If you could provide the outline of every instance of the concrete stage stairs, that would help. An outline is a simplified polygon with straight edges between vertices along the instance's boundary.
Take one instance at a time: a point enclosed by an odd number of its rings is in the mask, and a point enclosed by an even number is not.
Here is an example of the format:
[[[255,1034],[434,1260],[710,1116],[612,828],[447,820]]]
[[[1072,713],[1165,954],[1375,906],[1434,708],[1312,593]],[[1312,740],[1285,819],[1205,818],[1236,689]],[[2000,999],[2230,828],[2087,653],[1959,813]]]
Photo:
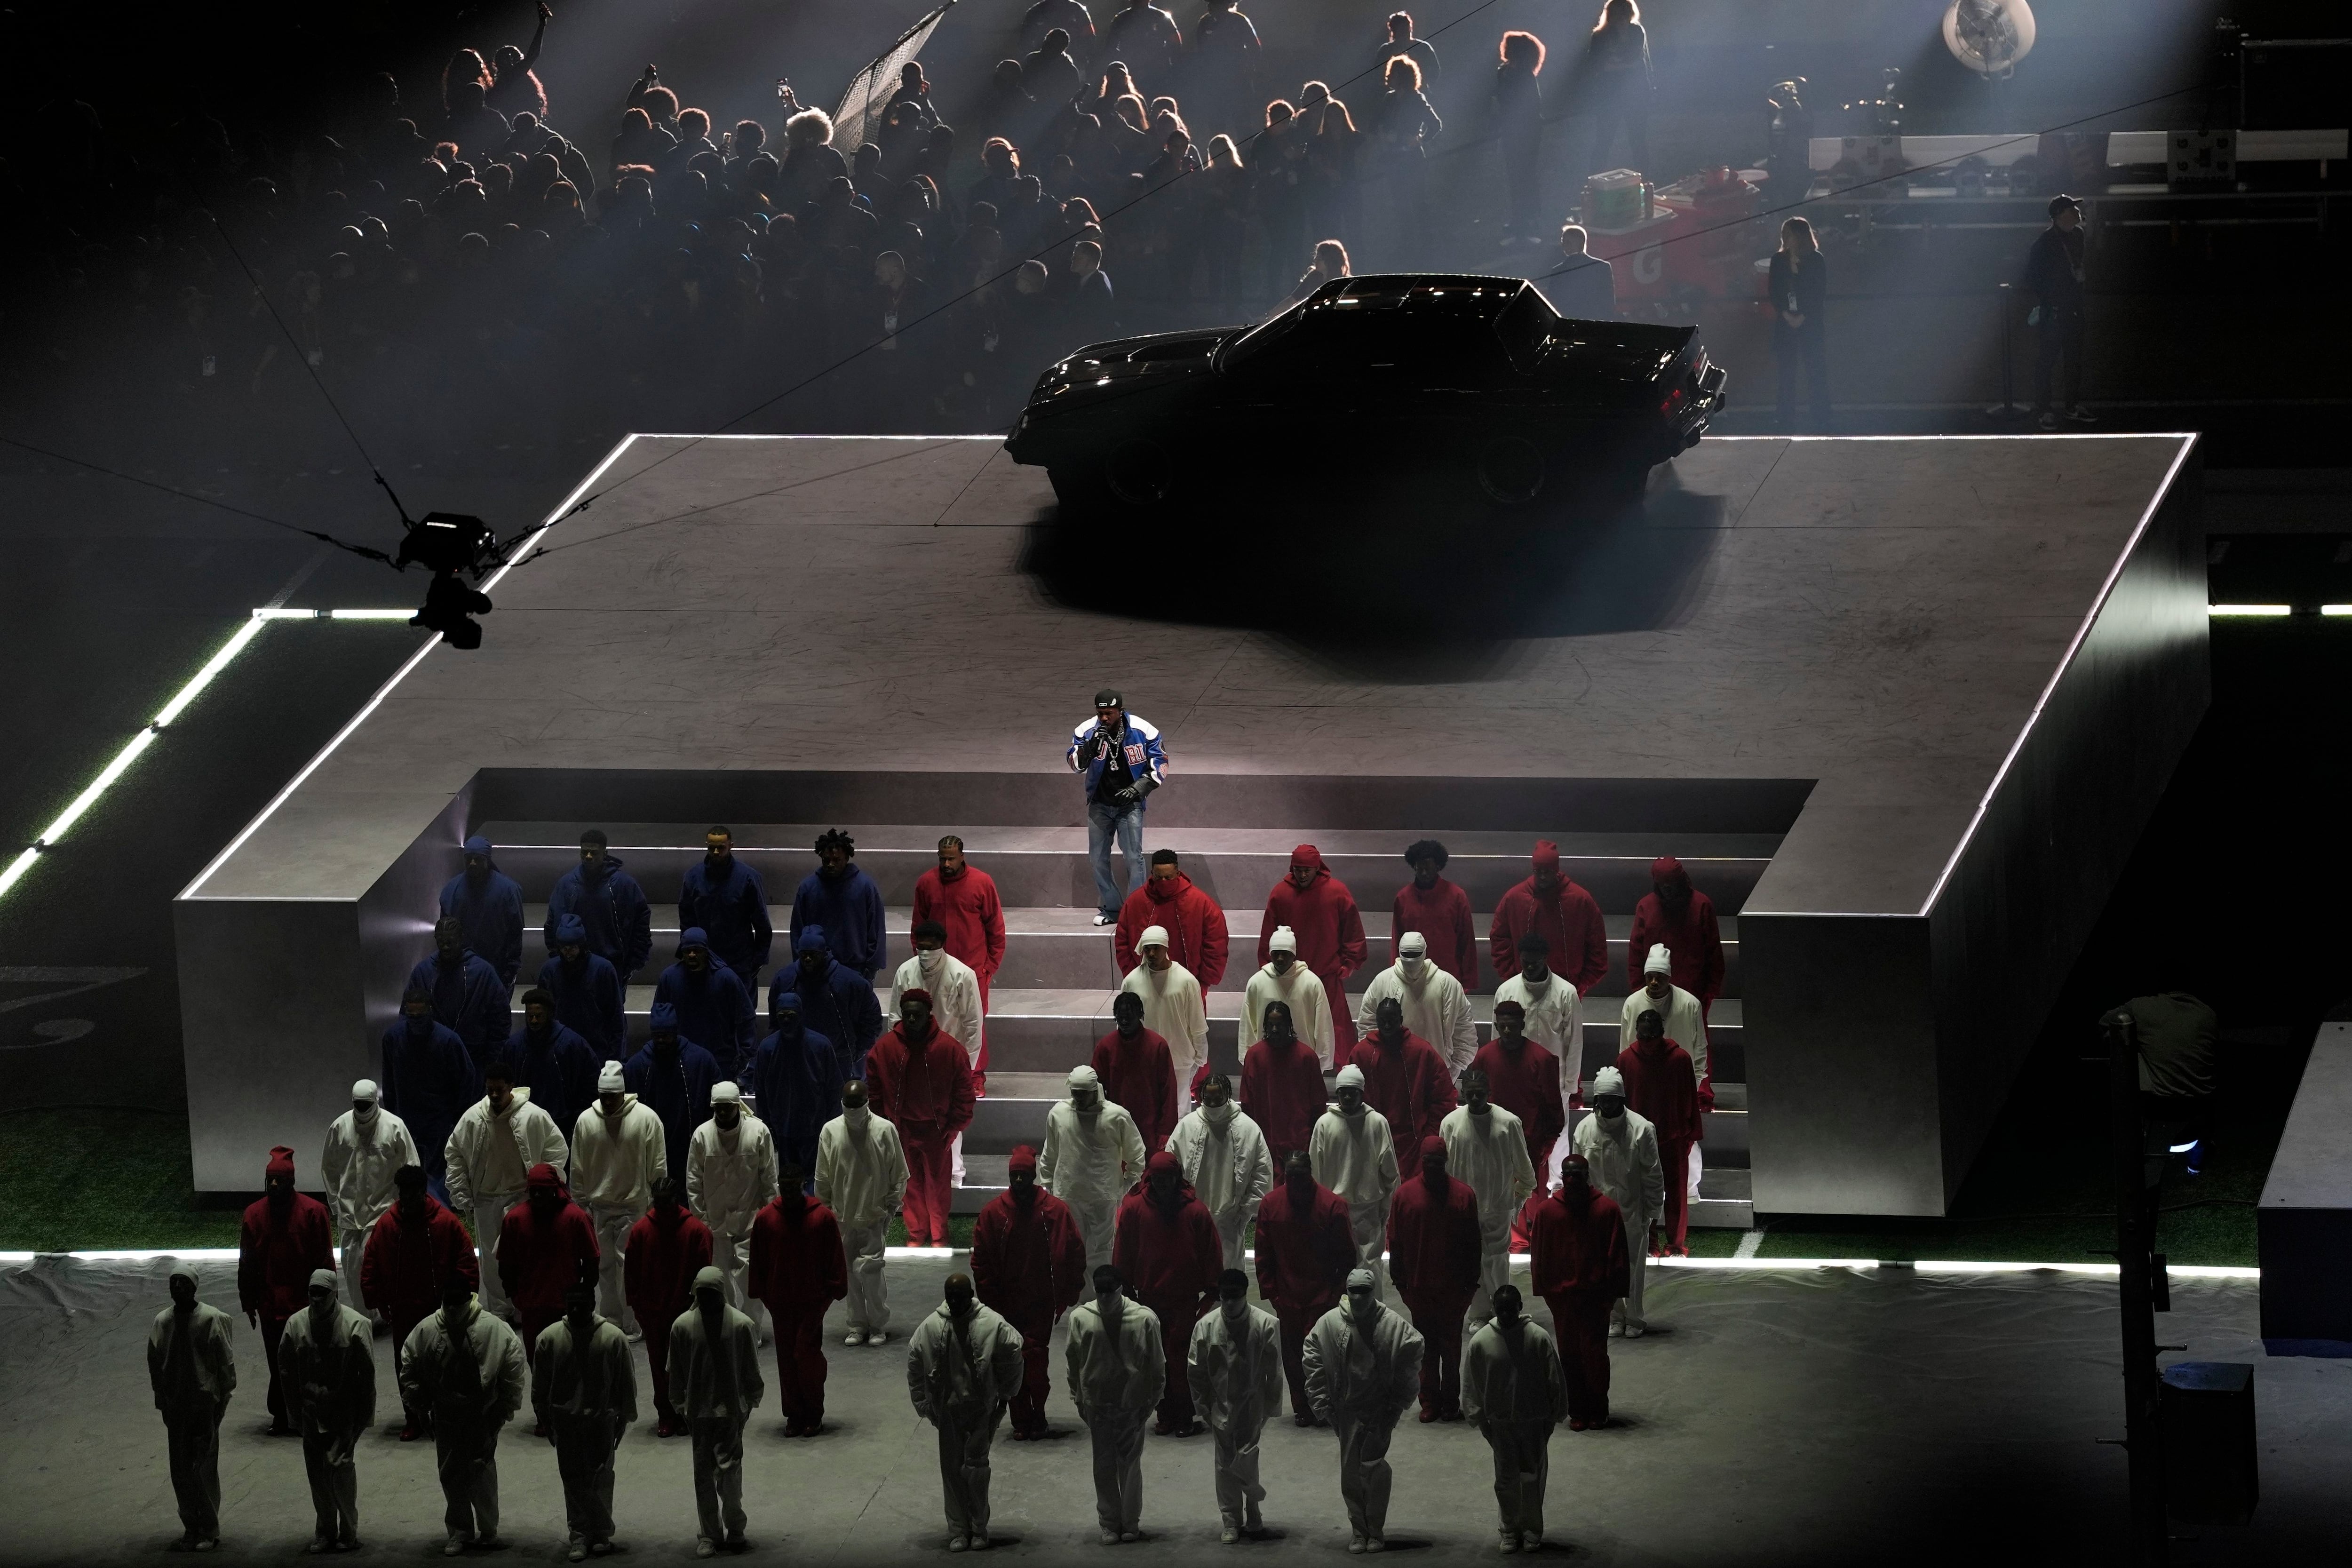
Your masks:
[[[990,996],[988,1089],[964,1142],[968,1184],[958,1193],[957,1212],[972,1212],[1004,1184],[1004,1158],[1015,1144],[1041,1140],[1047,1105],[1062,1097],[1065,1076],[1110,1027],[1110,1004],[1119,980],[1108,929],[1093,926],[1094,895],[1084,828],[897,825],[734,823],[736,852],[764,879],[782,956],[793,890],[815,863],[810,845],[827,826],[844,826],[858,842],[857,862],[878,882],[888,906],[890,967],[906,958],[914,881],[936,862],[936,840],[950,830],[964,837],[968,859],[994,877],[1006,909],[1007,951]],[[1706,1120],[1702,1198],[1691,1211],[1694,1225],[1746,1229],[1752,1224],[1737,913],[1779,844],[1777,834],[1658,832],[1549,834],[1560,846],[1563,869],[1601,902],[1611,941],[1611,970],[1585,999],[1584,1078],[1614,1058],[1633,906],[1649,890],[1648,866],[1659,853],[1675,853],[1719,910],[1727,963],[1726,989],[1710,1012],[1717,1104]],[[1439,837],[1452,853],[1445,875],[1469,893],[1481,933],[1499,896],[1527,875],[1534,833],[1362,832],[1173,827],[1146,831],[1146,848],[1177,850],[1188,876],[1225,908],[1234,956],[1208,998],[1212,1062],[1237,1073],[1242,990],[1254,967],[1265,896],[1286,873],[1292,846],[1311,841],[1362,907],[1370,953],[1349,1008],[1360,1002],[1360,984],[1390,962],[1391,899],[1410,877],[1401,849],[1417,837]],[[632,1039],[642,1039],[658,969],[671,961],[677,933],[676,900],[684,869],[701,855],[702,824],[603,823],[612,851],[641,882],[654,906],[654,959],[627,989]],[[516,996],[528,987],[542,952],[536,938],[553,884],[576,859],[580,824],[514,821],[486,824],[500,868],[522,884],[530,931]],[[1483,1041],[1489,1032],[1493,975],[1484,971],[1473,999]]]

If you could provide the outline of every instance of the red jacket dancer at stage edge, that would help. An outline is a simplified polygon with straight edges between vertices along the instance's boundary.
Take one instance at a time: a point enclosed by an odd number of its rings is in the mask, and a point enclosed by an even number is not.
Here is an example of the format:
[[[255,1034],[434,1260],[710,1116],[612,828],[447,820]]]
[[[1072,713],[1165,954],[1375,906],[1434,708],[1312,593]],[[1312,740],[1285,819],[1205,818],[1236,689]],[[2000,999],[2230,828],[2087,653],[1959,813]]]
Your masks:
[[[1163,849],[1152,853],[1147,880],[1129,895],[1121,907],[1115,932],[1115,954],[1121,975],[1132,972],[1142,959],[1138,944],[1141,932],[1156,924],[1167,930],[1171,958],[1192,973],[1204,993],[1213,988],[1225,973],[1229,948],[1227,925],[1221,907],[1181,871],[1176,853]]]
[[[1498,902],[1490,923],[1489,957],[1499,982],[1519,973],[1518,940],[1532,931],[1543,935],[1549,943],[1550,968],[1570,979],[1581,996],[1608,971],[1607,941],[1602,912],[1591,894],[1561,873],[1558,844],[1543,839],[1535,845],[1531,875],[1507,892]]]
[[[1651,868],[1654,890],[1637,902],[1628,948],[1629,993],[1644,985],[1643,965],[1653,944],[1665,944],[1671,956],[1671,982],[1696,996],[1705,1009],[1720,994],[1727,971],[1717,914],[1711,899],[1693,888],[1685,870],[1677,858],[1668,855],[1655,859]]]
[[[1590,1186],[1588,1163],[1572,1153],[1563,1161],[1563,1186],[1533,1208],[1531,1283],[1551,1310],[1567,1386],[1570,1428],[1580,1430],[1607,1424],[1610,1379],[1608,1329],[1611,1308],[1629,1288],[1629,1261],[1622,1212],[1614,1201]]]
[[[1164,1037],[1141,1025],[1142,999],[1124,991],[1114,1000],[1114,1014],[1118,1026],[1100,1038],[1094,1047],[1090,1063],[1101,1081],[1104,1098],[1128,1110],[1148,1155],[1165,1148],[1180,1117],[1172,1054]]]
[[[1418,1174],[1400,1184],[1392,1200],[1386,1236],[1391,1276],[1425,1343],[1421,1363],[1420,1421],[1461,1420],[1460,1372],[1465,1316],[1479,1283],[1482,1239],[1476,1193],[1466,1184],[1447,1174],[1444,1140],[1432,1134],[1417,1149]]]
[[[1296,935],[1297,958],[1323,983],[1332,1019],[1334,1062],[1344,1063],[1358,1037],[1345,990],[1347,979],[1364,964],[1368,951],[1360,910],[1348,887],[1330,874],[1315,845],[1302,844],[1294,848],[1288,878],[1276,886],[1267,900],[1258,942],[1257,963],[1262,966],[1270,961],[1272,935],[1277,926],[1288,926]]]
[[[683,1180],[667,1174],[652,1185],[652,1208],[632,1226],[625,1245],[624,1295],[643,1332],[657,1415],[656,1436],[670,1436],[687,1432],[687,1423],[670,1402],[667,1376],[670,1328],[692,1301],[692,1282],[702,1268],[712,1266],[714,1239],[707,1225],[682,1205]]]
[[[1444,844],[1427,838],[1409,846],[1403,857],[1414,871],[1413,880],[1399,889],[1391,905],[1391,963],[1399,962],[1398,942],[1406,932],[1420,931],[1428,942],[1427,957],[1472,992],[1478,987],[1477,940],[1473,911],[1466,891],[1440,875],[1450,858]]]
[[[1456,1107],[1457,1099],[1446,1061],[1432,1044],[1404,1028],[1401,1004],[1389,998],[1379,1005],[1376,1027],[1341,1062],[1357,1066],[1365,1077],[1365,1102],[1388,1120],[1402,1182],[1410,1182],[1416,1172],[1424,1140],[1436,1135],[1445,1115]]]
[[[910,927],[936,920],[946,931],[944,951],[974,971],[983,1014],[987,1011],[992,977],[1002,964],[1006,949],[1005,926],[998,889],[991,875],[965,862],[962,838],[951,834],[938,841],[938,866],[922,873],[915,887]],[[978,1059],[971,1070],[982,1079],[990,1063],[984,1031]],[[975,1082],[975,1093],[984,1092],[984,1082]]]
[[[294,1150],[281,1145],[271,1150],[265,1169],[265,1196],[248,1206],[243,1213],[237,1277],[240,1304],[249,1322],[260,1331],[268,1366],[268,1403],[273,1435],[289,1434],[297,1429],[280,1386],[278,1349],[285,1323],[295,1313],[309,1309],[309,1278],[315,1269],[335,1270],[331,1220],[325,1205],[295,1190]]]
[[[1296,1035],[1289,1005],[1275,1001],[1265,1007],[1263,1039],[1251,1045],[1244,1054],[1238,1094],[1244,1111],[1258,1124],[1277,1173],[1283,1169],[1293,1152],[1304,1152],[1309,1146],[1314,1125],[1329,1105],[1321,1068],[1314,1047]],[[1195,1096],[1208,1068],[1205,1063],[1193,1086]]]
[[[1629,1107],[1654,1123],[1666,1191],[1663,1226],[1665,1254],[1686,1256],[1687,1203],[1690,1151],[1700,1140],[1703,1127],[1693,1064],[1688,1053],[1677,1043],[1664,1037],[1662,1021],[1655,1012],[1645,1010],[1635,1018],[1635,1040],[1620,1053],[1614,1063],[1624,1079]]]
[[[1020,1145],[1008,1159],[1008,1187],[982,1208],[973,1228],[969,1265],[977,1299],[1004,1318],[1022,1335],[1024,1373],[1022,1389],[1011,1402],[1012,1437],[1022,1442],[1049,1434],[1045,1405],[1049,1394],[1050,1339],[1055,1322],[1081,1299],[1089,1285],[1085,1246],[1069,1206],[1036,1184],[1037,1154],[1034,1147]]]
[[[868,1056],[866,1077],[872,1111],[896,1127],[909,1172],[902,1210],[910,1246],[949,1246],[952,1142],[972,1119],[975,1095],[967,1048],[933,1022],[929,993],[918,987],[899,993],[900,1022],[878,1039]]]
[[[509,1209],[501,1224],[495,1254],[500,1281],[518,1315],[527,1359],[534,1356],[537,1335],[564,1315],[566,1292],[574,1282],[595,1280],[601,1252],[593,1220],[571,1197],[552,1163],[541,1163],[529,1168],[524,1201]]]
[[[1356,1250],[1347,1201],[1314,1181],[1307,1151],[1302,1145],[1288,1155],[1282,1179],[1261,1202],[1255,1223],[1255,1267],[1260,1293],[1276,1314],[1281,1354],[1297,1425],[1314,1425],[1303,1369],[1303,1343],[1318,1319],[1342,1300],[1348,1274],[1356,1266]]]
[[[780,1395],[787,1436],[814,1436],[822,1426],[828,1365],[823,1350],[825,1314],[831,1303],[846,1297],[847,1268],[838,1219],[827,1206],[803,1191],[805,1173],[788,1161],[778,1169],[779,1194],[755,1215],[750,1238],[749,1293],[767,1307],[772,1318]]]
[[[1200,1430],[1189,1385],[1187,1364],[1193,1326],[1216,1300],[1218,1279],[1223,1266],[1223,1244],[1213,1217],[1185,1179],[1179,1157],[1164,1149],[1150,1156],[1141,1185],[1122,1201],[1117,1215],[1112,1261],[1132,1295],[1159,1317],[1167,1363],[1166,1380],[1154,1429],[1160,1435],[1189,1436]]]
[[[428,1315],[441,1309],[444,1285],[453,1276],[465,1279],[470,1289],[478,1289],[478,1262],[473,1241],[453,1212],[428,1194],[424,1168],[411,1164],[395,1173],[396,1201],[370,1231],[362,1254],[360,1291],[366,1309],[383,1313],[392,1332],[397,1374],[399,1359],[414,1329]],[[425,1414],[404,1405],[405,1420],[401,1440],[415,1441],[425,1431]]]

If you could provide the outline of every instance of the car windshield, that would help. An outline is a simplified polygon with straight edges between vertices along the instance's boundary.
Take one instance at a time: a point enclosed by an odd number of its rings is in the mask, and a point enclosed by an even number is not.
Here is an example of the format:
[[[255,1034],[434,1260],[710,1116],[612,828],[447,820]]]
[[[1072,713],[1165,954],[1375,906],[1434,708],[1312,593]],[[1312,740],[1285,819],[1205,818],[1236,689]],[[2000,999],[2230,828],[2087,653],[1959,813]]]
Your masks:
[[[1228,341],[1221,355],[1220,369],[1236,369],[1265,351],[1296,327],[1304,315],[1306,306],[1303,300]]]
[[[1496,331],[1514,367],[1523,373],[1532,370],[1554,324],[1561,319],[1557,310],[1533,284],[1528,284],[1496,319]]]

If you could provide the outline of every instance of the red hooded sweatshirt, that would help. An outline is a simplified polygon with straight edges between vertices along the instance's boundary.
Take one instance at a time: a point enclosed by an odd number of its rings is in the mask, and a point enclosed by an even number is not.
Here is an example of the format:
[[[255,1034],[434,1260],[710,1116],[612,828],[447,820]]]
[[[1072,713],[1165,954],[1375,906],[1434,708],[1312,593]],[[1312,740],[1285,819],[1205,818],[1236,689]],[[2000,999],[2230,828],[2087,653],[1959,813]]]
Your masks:
[[[1077,1303],[1091,1287],[1085,1246],[1069,1206],[1042,1188],[1032,1185],[1024,1203],[1018,1189],[1009,1187],[984,1205],[975,1222],[969,1262],[976,1296],[1015,1325],[1049,1323]],[[1034,1176],[1038,1160],[1034,1148],[1018,1146],[1008,1160],[1008,1173],[1024,1168]]]
[[[967,864],[953,879],[944,879],[936,866],[925,871],[916,881],[911,924],[937,921],[946,929],[945,952],[972,968],[983,990],[1003,961],[1006,947],[1005,928],[998,889],[991,875]]]
[[[452,1274],[463,1277],[473,1289],[479,1289],[478,1263],[474,1243],[455,1214],[428,1194],[422,1198],[426,1209],[420,1223],[407,1223],[397,1205],[380,1218],[371,1231],[362,1254],[361,1289],[364,1306],[395,1320],[419,1319],[442,1306],[442,1286]]]
[[[1608,1195],[1570,1183],[1543,1200],[1532,1211],[1531,1282],[1536,1295],[1546,1297],[1572,1293],[1612,1300],[1626,1294],[1631,1277],[1621,1209]]]
[[[1270,960],[1272,934],[1277,926],[1290,926],[1297,942],[1297,958],[1323,980],[1336,1026],[1346,1009],[1344,980],[1362,966],[1368,952],[1360,910],[1348,887],[1331,875],[1315,846],[1303,844],[1293,849],[1292,865],[1310,867],[1316,875],[1303,891],[1286,877],[1276,884],[1268,898],[1259,936],[1257,960],[1261,967]]]
[[[868,1056],[866,1077],[873,1112],[894,1124],[903,1141],[945,1142],[965,1129],[972,1118],[975,1097],[968,1053],[962,1045],[931,1021],[920,1040],[912,1037],[903,1020],[878,1039]],[[923,994],[909,990],[899,998]]]
[[[1662,1037],[1652,1040],[1636,1039],[1621,1052],[1614,1063],[1625,1080],[1629,1106],[1654,1123],[1661,1146],[1697,1142],[1703,1133],[1694,1066],[1687,1052],[1674,1041]]]
[[[1163,1322],[1191,1323],[1214,1300],[1223,1263],[1223,1243],[1212,1216],[1182,1177],[1181,1164],[1174,1153],[1161,1149],[1148,1159],[1144,1181],[1121,1202],[1116,1216],[1112,1261],[1135,1297],[1160,1315]],[[1164,1206],[1151,1193],[1154,1177],[1176,1176],[1176,1201]]]
[[[624,1292],[630,1309],[642,1324],[658,1324],[665,1329],[692,1303],[692,1280],[702,1268],[712,1266],[713,1237],[706,1224],[680,1205],[667,1213],[657,1203],[632,1226],[625,1244]]]
[[[1402,1297],[1415,1314],[1458,1316],[1465,1311],[1478,1285],[1483,1246],[1476,1193],[1465,1182],[1447,1174],[1433,1184],[1431,1171],[1424,1170],[1399,1185],[1391,1203],[1387,1231],[1391,1274]],[[1444,1149],[1442,1140],[1431,1136],[1416,1147],[1416,1159]]]
[[[1429,1042],[1406,1029],[1399,1045],[1388,1045],[1377,1029],[1362,1037],[1348,1059],[1364,1073],[1366,1103],[1388,1120],[1402,1177],[1408,1182],[1417,1173],[1424,1139],[1437,1134],[1444,1117],[1456,1106],[1457,1099],[1446,1061]]]
[[[1532,873],[1500,899],[1490,923],[1489,957],[1499,982],[1519,973],[1518,939],[1531,932],[1542,935],[1549,944],[1549,968],[1570,978],[1582,995],[1608,971],[1607,938],[1602,912],[1591,893],[1562,874],[1548,899],[1538,894]],[[1561,857],[1554,841],[1538,840],[1532,858],[1535,865],[1557,871]]]
[[[1308,1180],[1297,1193],[1286,1174],[1262,1201],[1255,1222],[1256,1276],[1262,1296],[1284,1313],[1295,1317],[1319,1314],[1337,1305],[1344,1294],[1346,1277],[1357,1263],[1348,1205],[1333,1192]]]
[[[1249,1047],[1244,1058],[1238,1094],[1243,1109],[1258,1124],[1277,1163],[1292,1151],[1308,1149],[1314,1124],[1329,1106],[1319,1061],[1312,1046],[1295,1037],[1284,1047],[1262,1039]]]
[[[822,1314],[827,1303],[846,1296],[846,1264],[839,1223],[829,1207],[794,1186],[769,1202],[756,1215],[750,1241],[749,1292],[781,1318],[813,1310]]]
[[[1171,1052],[1163,1037],[1149,1028],[1139,1027],[1137,1038],[1128,1041],[1116,1028],[1102,1037],[1092,1050],[1091,1066],[1101,1080],[1105,1099],[1127,1110],[1149,1154],[1163,1149],[1180,1117]]]
[[[336,1268],[331,1218],[324,1204],[298,1192],[289,1192],[281,1205],[267,1196],[249,1205],[243,1213],[237,1279],[241,1310],[280,1320],[308,1308],[310,1277],[313,1270]],[[281,1146],[272,1150],[265,1178],[281,1176],[289,1184],[294,1177],[293,1150]]]
[[[1561,1064],[1555,1054],[1538,1043],[1523,1038],[1517,1053],[1506,1049],[1499,1037],[1486,1041],[1477,1051],[1471,1065],[1486,1073],[1490,1100],[1520,1118],[1531,1159],[1538,1155],[1565,1131],[1565,1111],[1561,1090]]]
[[[1704,1006],[1719,996],[1727,971],[1716,909],[1707,895],[1690,889],[1688,875],[1677,858],[1668,856],[1653,861],[1653,884],[1678,884],[1689,893],[1678,914],[1671,912],[1654,891],[1643,897],[1636,906],[1628,949],[1629,992],[1644,984],[1643,966],[1653,944],[1663,943],[1670,950],[1672,983],[1698,997]]]
[[[1226,922],[1221,907],[1181,872],[1171,879],[1148,879],[1123,903],[1115,931],[1115,954],[1122,974],[1134,971],[1140,961],[1139,943],[1142,931],[1156,925],[1167,930],[1171,957],[1195,975],[1204,992],[1213,988],[1225,973],[1229,946]]]
[[[527,1173],[527,1197],[509,1210],[502,1222],[496,1250],[496,1265],[514,1307],[524,1314],[562,1313],[567,1289],[583,1279],[593,1280],[601,1251],[593,1221],[569,1195],[551,1164],[540,1163]],[[550,1194],[557,1201],[548,1212],[541,1213],[540,1200]]]
[[[1479,981],[1476,936],[1473,910],[1466,891],[1441,876],[1426,892],[1410,881],[1396,893],[1391,910],[1391,963],[1398,962],[1397,942],[1405,932],[1419,931],[1427,939],[1429,959],[1461,983],[1465,990],[1476,991]]]

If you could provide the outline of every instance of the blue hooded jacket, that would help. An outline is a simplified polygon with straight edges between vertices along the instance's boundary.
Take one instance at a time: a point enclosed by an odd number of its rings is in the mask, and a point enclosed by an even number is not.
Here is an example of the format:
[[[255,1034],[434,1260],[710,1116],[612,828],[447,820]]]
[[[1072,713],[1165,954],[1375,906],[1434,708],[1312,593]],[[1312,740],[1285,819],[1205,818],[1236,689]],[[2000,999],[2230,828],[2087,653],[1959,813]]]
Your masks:
[[[740,976],[713,956],[702,929],[692,927],[683,931],[677,951],[680,960],[665,969],[656,987],[655,1001],[674,1006],[682,1036],[707,1046],[720,1066],[722,1078],[731,1078],[750,1058],[754,1047],[753,1003]],[[689,952],[698,950],[709,956],[699,976],[689,970],[683,960]]]
[[[382,1037],[381,1104],[407,1122],[429,1179],[438,1185],[446,1181],[446,1145],[461,1114],[484,1094],[478,1067],[464,1041],[446,1026],[429,1018],[421,1031],[404,1015],[395,1019]]]
[[[458,963],[444,965],[437,952],[420,962],[411,972],[406,986],[424,989],[433,995],[435,1019],[455,1031],[473,1054],[478,1067],[488,1065],[503,1047],[512,1028],[511,991],[488,962],[472,952],[461,952]]]
[[[522,959],[524,915],[520,884],[499,871],[491,860],[487,872],[478,886],[466,870],[445,884],[438,901],[441,915],[458,918],[466,947],[490,963],[503,985],[512,987]],[[477,835],[465,840],[465,853],[488,859],[492,849],[488,838]]]
[[[761,879],[749,865],[730,854],[724,873],[715,874],[708,858],[690,866],[684,874],[678,907],[680,929],[700,928],[706,932],[712,952],[722,963],[740,972],[751,972],[771,963],[773,933]]]
[[[601,1060],[620,1059],[627,1054],[625,991],[612,963],[592,951],[584,952],[577,968],[566,964],[560,952],[551,953],[540,969],[536,984],[555,996],[557,1021],[579,1033]],[[570,942],[586,943],[584,923],[574,914],[556,922],[555,945]]]
[[[587,948],[611,963],[623,984],[647,962],[652,951],[649,903],[637,881],[623,868],[623,862],[608,854],[604,858],[598,875],[591,880],[583,866],[575,865],[557,884],[551,894],[543,932],[551,951],[556,944],[555,931],[564,915],[577,915],[583,922]]]
[[[557,1020],[545,1037],[532,1037],[526,1023],[508,1038],[505,1058],[517,1075],[516,1083],[531,1088],[533,1102],[546,1110],[568,1141],[581,1116],[597,1099],[596,1084],[603,1059],[581,1035]]]
[[[776,1140],[780,1159],[793,1160],[813,1184],[817,1143],[822,1126],[840,1114],[838,1065],[833,1041],[805,1026],[797,992],[779,992],[778,1027],[759,1044],[748,1074],[760,1114]]]
[[[790,989],[800,996],[807,1026],[835,1046],[837,1080],[864,1077],[866,1057],[884,1028],[881,1010],[870,982],[835,958],[819,978],[813,980],[803,974],[797,963],[778,969],[771,986],[768,1008],[772,1015],[779,994]],[[794,954],[827,951],[827,932],[822,925],[810,925],[794,937]]]
[[[660,1117],[665,1128],[668,1169],[683,1182],[692,1134],[709,1116],[711,1088],[721,1079],[716,1061],[706,1049],[680,1035],[676,1054],[665,1061],[651,1040],[624,1064],[625,1085]],[[657,1001],[652,1007],[651,1026],[656,1033],[677,1028],[676,1008]]]
[[[813,872],[800,883],[793,900],[791,926],[792,942],[797,954],[805,931],[818,928],[827,934],[826,944],[834,958],[869,981],[887,957],[886,909],[878,885],[853,862],[837,879],[827,879],[822,871]]]

